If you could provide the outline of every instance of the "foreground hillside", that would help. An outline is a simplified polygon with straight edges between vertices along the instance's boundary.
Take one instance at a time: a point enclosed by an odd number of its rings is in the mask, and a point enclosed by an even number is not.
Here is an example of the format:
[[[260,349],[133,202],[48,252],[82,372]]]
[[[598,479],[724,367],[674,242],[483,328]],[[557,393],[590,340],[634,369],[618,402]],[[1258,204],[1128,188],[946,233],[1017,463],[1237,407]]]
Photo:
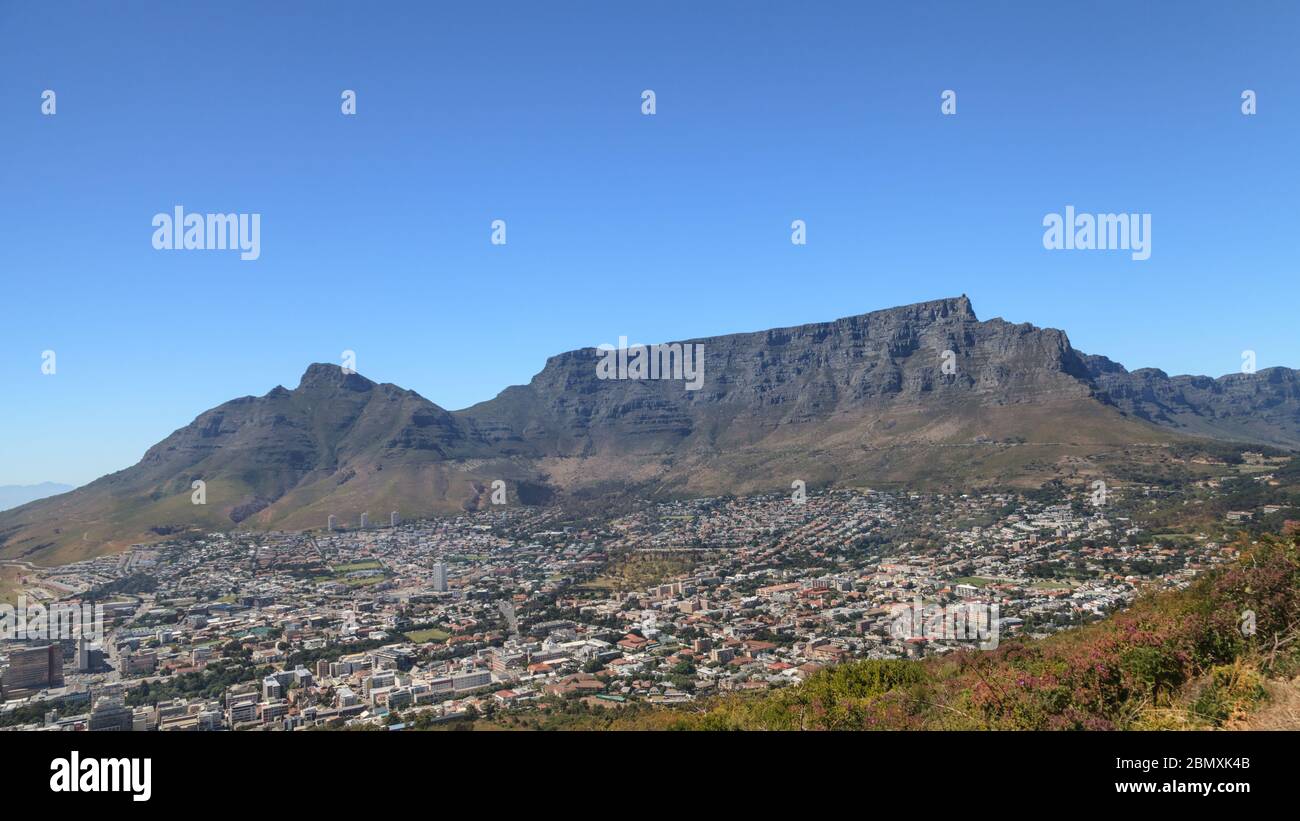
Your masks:
[[[1300,537],[1294,535],[1241,544],[1241,558],[1231,566],[1198,580],[1190,588],[1143,597],[1131,608],[1097,623],[1037,641],[1027,639],[1005,642],[996,651],[969,650],[919,661],[869,660],[822,670],[800,685],[762,695],[721,697],[692,709],[587,710],[576,704],[558,704],[534,727],[562,729],[807,730],[893,729],[998,730],[1276,728],[1300,729],[1300,690],[1292,681],[1300,669]],[[1255,613],[1255,634],[1245,636],[1241,628],[1244,611]]]

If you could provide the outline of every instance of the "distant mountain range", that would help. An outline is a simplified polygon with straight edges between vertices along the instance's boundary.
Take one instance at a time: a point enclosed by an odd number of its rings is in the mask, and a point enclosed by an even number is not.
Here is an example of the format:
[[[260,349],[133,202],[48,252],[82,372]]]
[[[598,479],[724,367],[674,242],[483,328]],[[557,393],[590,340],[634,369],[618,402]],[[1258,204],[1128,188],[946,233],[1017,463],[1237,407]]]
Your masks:
[[[590,348],[554,355],[528,385],[509,387],[492,400],[452,413],[411,391],[326,364],[311,364],[296,388],[236,399],[209,410],[150,449],[138,464],[68,493],[0,513],[0,556],[61,563],[198,528],[321,528],[331,514],[354,526],[363,511],[378,523],[393,509],[406,518],[488,505],[494,480],[505,480],[509,504],[537,504],[562,499],[578,502],[788,489],[795,478],[816,485],[893,483],[927,487],[1034,486],[1050,479],[1104,475],[1117,458],[1167,463],[1170,447],[1217,440],[1300,449],[1300,380],[1286,367],[1220,377],[1169,376],[1155,369],[1128,371],[1113,361],[1075,351],[1064,332],[994,319],[981,322],[964,296],[899,307],[823,323],[685,341],[703,346],[705,371],[701,390],[688,390],[681,379],[601,379],[602,351]],[[192,483],[206,483],[206,505],[192,505]]]
[[[74,486],[52,482],[45,482],[34,485],[0,485],[0,512],[37,500],[72,490]]]

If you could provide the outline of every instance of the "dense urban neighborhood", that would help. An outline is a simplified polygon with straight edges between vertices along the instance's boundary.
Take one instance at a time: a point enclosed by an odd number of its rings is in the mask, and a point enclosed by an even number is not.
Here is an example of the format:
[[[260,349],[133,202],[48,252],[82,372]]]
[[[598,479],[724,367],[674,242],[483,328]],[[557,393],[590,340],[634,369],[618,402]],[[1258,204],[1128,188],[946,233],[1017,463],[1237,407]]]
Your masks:
[[[1148,589],[1175,588],[1236,557],[1226,535],[1259,520],[1296,514],[1277,503],[1214,515],[1215,525],[1179,533],[1152,532],[1141,511],[1213,505],[1226,480],[1237,488],[1275,485],[1274,461],[1260,457],[1225,479],[1205,479],[1186,491],[1134,483],[1108,489],[1102,481],[1063,492],[949,494],[841,489],[752,496],[641,503],[611,515],[566,512],[563,507],[492,507],[465,515],[405,522],[398,513],[334,515],[315,532],[213,533],[134,547],[125,553],[54,568],[8,565],[7,600],[38,608],[101,607],[103,631],[47,641],[4,641],[0,728],[51,730],[181,730],[424,729],[549,711],[580,703],[585,710],[686,704],[716,695],[794,686],[820,669],[853,660],[916,658],[1018,639],[1032,640],[1104,617]],[[911,618],[923,611],[959,616],[933,624]]]

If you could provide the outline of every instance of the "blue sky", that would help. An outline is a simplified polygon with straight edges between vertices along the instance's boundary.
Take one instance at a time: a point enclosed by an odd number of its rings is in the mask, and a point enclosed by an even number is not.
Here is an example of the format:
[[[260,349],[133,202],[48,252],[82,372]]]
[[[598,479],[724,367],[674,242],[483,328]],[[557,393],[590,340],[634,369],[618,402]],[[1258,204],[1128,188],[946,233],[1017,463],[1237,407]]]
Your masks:
[[[354,350],[363,375],[412,388],[447,408],[462,408],[530,378],[550,354],[627,337],[646,342],[805,323],[966,292],[979,315],[1066,329],[1076,347],[1135,366],[1218,375],[1239,369],[1243,349],[1256,350],[1259,366],[1299,366],[1296,144],[1300,131],[1300,15],[1295,4],[788,3],[302,4],[299,11],[268,10],[265,3],[0,3],[0,272],[6,304],[0,329],[0,484],[88,480],[135,463],[147,447],[220,401],[296,384],[306,366]],[[1125,253],[1045,251],[1042,218],[1069,205],[1090,212],[1150,212],[1153,256],[1137,263]],[[261,213],[261,259],[245,262],[234,252],[153,250],[151,218],[180,204],[193,211]],[[489,243],[491,220],[507,220],[507,246]],[[357,90],[357,116],[340,114],[341,90]],[[1241,90],[1257,91],[1258,115],[1240,114]],[[807,221],[808,245],[790,244],[791,220]],[[939,113],[944,88],[958,92],[957,116]],[[40,114],[42,90],[56,90],[57,115]],[[641,90],[656,91],[657,114],[641,115]],[[55,376],[40,373],[43,350],[58,354]]]

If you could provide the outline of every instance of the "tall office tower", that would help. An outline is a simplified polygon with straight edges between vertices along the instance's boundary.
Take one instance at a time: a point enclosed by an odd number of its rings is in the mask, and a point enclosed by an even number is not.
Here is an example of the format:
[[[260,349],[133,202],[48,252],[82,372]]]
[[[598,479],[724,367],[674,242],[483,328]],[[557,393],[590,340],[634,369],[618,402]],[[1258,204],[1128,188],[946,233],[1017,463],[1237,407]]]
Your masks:
[[[337,517],[334,515],[329,515],[328,518],[328,525],[327,523],[328,530],[333,531],[337,529]]]
[[[360,517],[360,528],[365,529],[369,527],[369,522],[368,513],[362,513]]]
[[[443,562],[437,562],[432,566],[433,580],[433,588],[435,592],[446,592],[448,588],[446,567]]]
[[[4,678],[5,691],[62,687],[64,683],[62,651],[58,644],[16,648],[9,652],[10,664]]]
[[[400,517],[397,511],[392,511],[390,514],[390,527],[397,527],[400,523]]]

